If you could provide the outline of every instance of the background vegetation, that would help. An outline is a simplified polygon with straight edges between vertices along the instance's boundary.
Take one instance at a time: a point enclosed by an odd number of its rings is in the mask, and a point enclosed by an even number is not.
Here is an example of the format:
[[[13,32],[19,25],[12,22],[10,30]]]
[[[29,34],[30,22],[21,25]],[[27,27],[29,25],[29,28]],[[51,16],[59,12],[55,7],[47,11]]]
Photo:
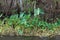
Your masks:
[[[60,14],[59,7],[59,2],[55,0],[45,0],[47,1],[41,0],[1,0],[0,5],[0,35],[13,35],[11,36],[16,35],[25,35],[30,36],[28,35],[33,36],[40,36],[38,35],[43,36],[54,34],[57,34],[55,33],[59,32],[60,28],[59,30],[60,26],[60,18],[59,20],[60,15],[59,12]]]

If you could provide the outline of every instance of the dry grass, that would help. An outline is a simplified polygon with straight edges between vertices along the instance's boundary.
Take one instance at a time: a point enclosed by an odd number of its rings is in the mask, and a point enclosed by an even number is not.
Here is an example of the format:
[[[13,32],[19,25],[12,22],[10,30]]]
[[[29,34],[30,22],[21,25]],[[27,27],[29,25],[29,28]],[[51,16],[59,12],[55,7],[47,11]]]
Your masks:
[[[29,36],[45,36],[43,37],[48,36],[60,35],[60,27],[58,28],[53,28],[53,30],[43,29],[45,30],[37,29],[36,32],[33,28],[33,30],[27,29],[24,30],[24,34],[22,35]],[[8,28],[4,27],[1,27],[0,25],[0,35],[6,35],[15,36],[13,35],[19,36],[18,32],[16,31],[18,30],[16,30],[11,27],[6,27]]]

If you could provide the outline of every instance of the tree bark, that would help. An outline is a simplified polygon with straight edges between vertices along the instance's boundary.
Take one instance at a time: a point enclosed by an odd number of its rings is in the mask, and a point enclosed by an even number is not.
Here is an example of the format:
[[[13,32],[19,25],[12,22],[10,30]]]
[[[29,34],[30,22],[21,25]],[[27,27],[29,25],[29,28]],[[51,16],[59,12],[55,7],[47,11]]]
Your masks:
[[[19,0],[21,11],[23,11],[23,0]]]

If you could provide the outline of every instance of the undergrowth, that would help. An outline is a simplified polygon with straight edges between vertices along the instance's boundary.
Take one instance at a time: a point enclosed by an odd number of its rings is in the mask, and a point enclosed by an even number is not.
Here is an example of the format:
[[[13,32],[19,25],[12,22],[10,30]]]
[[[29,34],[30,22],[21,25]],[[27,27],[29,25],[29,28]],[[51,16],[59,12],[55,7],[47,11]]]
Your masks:
[[[31,19],[31,14],[26,15],[23,11],[22,14],[21,12],[19,17],[18,18],[18,14],[11,15],[10,18],[6,17],[5,16],[4,20],[0,20],[0,27],[6,28],[5,29],[6,31],[7,28],[11,28],[10,27],[17,31],[18,34],[22,35],[24,32],[26,28],[28,32],[29,29],[29,31],[34,30],[41,29],[42,30],[46,29],[54,31],[53,30],[53,29],[59,27],[60,25],[60,20],[56,21],[58,22],[52,23],[48,23],[40,19],[40,17],[36,16],[32,18]],[[2,28],[0,28],[0,32],[2,32]]]

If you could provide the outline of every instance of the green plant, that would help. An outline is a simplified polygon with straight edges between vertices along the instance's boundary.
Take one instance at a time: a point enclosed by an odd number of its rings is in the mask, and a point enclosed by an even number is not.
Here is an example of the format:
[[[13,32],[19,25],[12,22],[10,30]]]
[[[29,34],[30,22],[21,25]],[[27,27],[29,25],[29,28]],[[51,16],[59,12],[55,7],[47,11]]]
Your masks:
[[[11,25],[15,24],[16,26],[16,24],[19,19],[18,18],[18,14],[14,14],[16,15],[13,15],[9,18],[8,23],[8,25]]]
[[[2,21],[0,19],[0,25],[2,25]]]
[[[19,35],[22,35],[23,33],[23,31],[19,29],[18,32]]]
[[[19,27],[18,24],[15,28],[15,29],[19,35],[22,35],[23,33],[23,31],[20,25]]]
[[[36,16],[40,14],[44,15],[42,14],[44,14],[44,10],[40,8],[36,8],[38,9],[34,9],[34,16]]]
[[[58,19],[57,22],[58,26],[60,26],[60,19]]]
[[[24,12],[20,12],[20,14],[19,18],[23,18],[24,16]]]
[[[1,18],[3,14],[1,12],[0,17]]]

